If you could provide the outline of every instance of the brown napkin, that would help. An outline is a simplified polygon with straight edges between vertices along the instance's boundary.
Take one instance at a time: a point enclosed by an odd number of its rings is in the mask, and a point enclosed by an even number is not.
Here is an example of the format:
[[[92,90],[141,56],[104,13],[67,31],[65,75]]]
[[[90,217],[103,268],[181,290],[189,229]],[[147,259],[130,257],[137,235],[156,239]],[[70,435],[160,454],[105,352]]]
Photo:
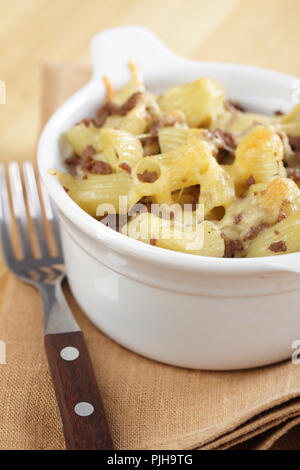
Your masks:
[[[85,334],[106,409],[116,447],[120,449],[223,449],[231,447],[242,449],[267,449],[273,445],[277,448],[296,448],[300,442],[300,431],[293,434],[291,430],[300,420],[300,367],[288,362],[254,370],[237,372],[216,372],[194,371],[163,365],[140,357],[121,347],[98,331],[84,316],[67,289],[68,299],[75,315]],[[39,295],[32,287],[23,284],[6,272],[0,269],[0,340],[5,341],[7,346],[7,365],[0,365],[0,449],[64,449],[64,442],[43,345],[42,305]],[[42,114],[44,122],[60,103],[77,88],[87,81],[90,73],[88,69],[72,66],[51,66],[44,69],[44,88]]]

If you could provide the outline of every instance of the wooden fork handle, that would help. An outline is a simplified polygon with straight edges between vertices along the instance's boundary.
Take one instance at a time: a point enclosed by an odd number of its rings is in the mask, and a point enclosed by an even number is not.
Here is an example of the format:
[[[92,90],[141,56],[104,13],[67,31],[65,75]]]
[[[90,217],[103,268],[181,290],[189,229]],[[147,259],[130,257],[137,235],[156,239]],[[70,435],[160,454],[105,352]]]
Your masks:
[[[67,448],[73,450],[113,450],[113,445],[103,405],[85,340],[81,331],[45,335],[45,346],[54,387],[61,418]]]

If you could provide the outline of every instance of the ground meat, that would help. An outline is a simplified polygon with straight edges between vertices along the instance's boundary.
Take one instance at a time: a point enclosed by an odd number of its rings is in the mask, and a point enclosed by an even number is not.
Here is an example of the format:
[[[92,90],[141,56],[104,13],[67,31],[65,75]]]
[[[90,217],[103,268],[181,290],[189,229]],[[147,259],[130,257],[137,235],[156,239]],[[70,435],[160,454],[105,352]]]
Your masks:
[[[110,164],[106,162],[102,161],[94,161],[92,165],[91,173],[104,175],[113,173],[112,172],[112,168]]]
[[[89,157],[94,157],[92,156],[96,154],[96,149],[91,145],[89,145],[83,150],[82,155],[82,159],[84,160]]]
[[[92,164],[94,160],[92,157],[93,156],[86,156],[81,162],[81,170],[86,172],[90,172],[91,168],[92,168]]]
[[[283,252],[287,251],[287,247],[285,242],[282,239],[281,241],[275,242],[271,244],[268,248],[271,251],[275,252],[275,253],[279,252]]]
[[[196,207],[199,202],[200,190],[200,185],[194,185],[189,188],[189,192],[191,196],[191,200],[192,210],[196,210]]]
[[[294,155],[300,164],[300,136],[296,136],[292,137],[293,136],[288,136],[289,138],[289,143],[294,153]]]
[[[171,120],[169,124],[168,123],[163,117],[157,117],[159,118],[155,118],[151,123],[149,127],[149,130],[150,134],[154,135],[158,135],[159,130],[167,125],[170,125],[174,124],[174,119]]]
[[[119,164],[119,167],[124,170],[130,174],[131,174],[131,167],[125,162],[123,162]]]
[[[65,160],[65,165],[70,173],[73,174],[77,173],[76,172],[77,167],[80,165],[81,161],[80,157],[74,155],[66,159]]]
[[[228,132],[223,131],[219,128],[212,132],[212,136],[215,140],[215,143],[218,149],[217,160],[219,164],[232,164],[234,160],[234,152],[236,148],[236,142],[233,134]]]
[[[112,168],[110,164],[106,162],[92,159],[92,156],[89,155],[85,157],[84,158],[81,164],[81,169],[86,172],[94,174],[100,174],[102,175],[107,174],[111,174],[112,172]]]
[[[299,184],[300,182],[300,169],[294,169],[288,168],[287,171],[287,176],[292,179],[295,183]]]
[[[287,216],[283,211],[282,213],[280,213],[278,217],[277,222],[278,223],[285,219]]]
[[[155,182],[158,178],[158,175],[156,171],[150,171],[146,170],[141,174],[137,174],[138,179],[142,182],[151,183]]]
[[[158,239],[153,238],[151,238],[150,241],[150,245],[154,246],[155,244],[156,246],[157,240]]]
[[[276,110],[274,113],[275,116],[281,116],[285,114],[280,110]]]
[[[112,114],[110,105],[113,104],[110,102],[108,102],[105,104],[100,108],[98,110],[96,114],[95,121],[94,121],[96,126],[98,127],[102,127],[107,118],[110,114]]]
[[[224,257],[226,258],[230,258],[234,257],[235,252],[238,251],[242,251],[243,249],[243,245],[241,241],[239,240],[225,240],[225,246]]]
[[[244,108],[239,102],[235,101],[227,101],[225,104],[225,108],[229,111],[235,111],[246,112],[245,106]]]
[[[216,137],[222,140],[225,148],[229,150],[233,150],[236,148],[236,144],[235,139],[232,133],[223,131],[221,129],[217,128],[213,133],[214,137]]]
[[[143,146],[151,145],[154,143],[158,143],[158,133],[161,128],[168,126],[173,126],[177,120],[173,118],[173,117],[166,114],[164,114],[157,118],[156,118],[150,123],[148,133],[149,131],[149,135],[140,139],[141,142]]]
[[[135,92],[137,93],[133,93],[124,104],[118,107],[118,109],[116,109],[116,104],[113,111],[113,114],[116,114],[120,116],[124,116],[136,106],[141,96],[141,92]]]
[[[299,162],[300,162],[300,136],[288,136],[289,143],[291,148],[294,153],[294,155]]]
[[[269,224],[265,223],[261,223],[261,224],[254,226],[250,227],[247,231],[243,239],[243,241],[252,240],[262,231],[266,228],[269,227]]]
[[[94,122],[93,121],[93,120],[89,118],[85,118],[81,120],[79,124],[82,123],[87,127],[89,127],[90,123]]]
[[[277,230],[274,230],[274,234],[279,235],[281,233]]]
[[[147,211],[147,212],[151,212],[151,203],[152,205],[151,198],[148,196],[143,196],[137,203],[137,205],[141,205],[145,207]],[[135,205],[134,207],[133,205],[133,214],[135,213],[134,210]]]
[[[234,162],[234,154],[225,149],[220,149],[218,152],[217,156],[217,160],[220,165],[231,164]]]
[[[255,184],[255,182],[256,184],[255,179],[253,175],[250,175],[246,182],[246,184],[249,188],[252,184]]]
[[[154,144],[154,143],[158,143],[158,136],[154,134],[151,134],[145,137],[142,137],[140,140],[143,147]]]
[[[173,126],[176,122],[176,120],[174,117],[167,114],[163,114],[163,115],[153,120],[150,126],[150,133],[158,134],[158,132],[161,128],[169,126]]]
[[[237,224],[235,225],[239,224],[242,219],[243,215],[244,214],[240,213],[234,216],[234,224]]]
[[[109,115],[114,115],[125,116],[129,111],[135,107],[141,95],[140,91],[132,94],[123,105],[119,105],[110,101],[107,102],[102,106],[98,109],[94,122],[97,127],[101,127],[104,123],[106,119]]]

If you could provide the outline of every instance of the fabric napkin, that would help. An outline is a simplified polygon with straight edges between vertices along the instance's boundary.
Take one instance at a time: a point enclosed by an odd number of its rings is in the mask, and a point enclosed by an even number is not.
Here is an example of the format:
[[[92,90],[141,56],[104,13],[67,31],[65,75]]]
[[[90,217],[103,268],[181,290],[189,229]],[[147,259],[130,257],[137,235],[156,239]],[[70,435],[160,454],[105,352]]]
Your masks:
[[[294,365],[289,361],[260,369],[231,372],[212,372],[188,370],[165,365],[145,359],[123,348],[96,329],[83,314],[66,286],[66,294],[71,307],[85,335],[102,395],[116,448],[121,449],[242,449],[297,448],[300,444],[300,428],[293,429],[300,421],[300,366]],[[64,449],[64,441],[43,344],[43,322],[41,298],[33,288],[20,282],[5,270],[0,268],[0,339],[6,343],[6,364],[0,364],[0,449]],[[90,75],[90,69],[77,66],[46,66],[43,73],[42,120],[43,124],[61,102],[87,81]]]

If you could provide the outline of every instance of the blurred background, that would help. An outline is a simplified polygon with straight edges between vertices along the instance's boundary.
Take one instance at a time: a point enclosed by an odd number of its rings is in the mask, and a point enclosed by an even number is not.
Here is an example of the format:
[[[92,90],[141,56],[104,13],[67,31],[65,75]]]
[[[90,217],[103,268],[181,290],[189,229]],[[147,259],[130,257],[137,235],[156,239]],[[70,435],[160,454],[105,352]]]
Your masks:
[[[300,44],[300,0],[77,0],[0,0],[0,42],[1,46],[0,67],[0,79],[6,83],[7,92],[6,105],[0,105],[0,160],[32,158],[39,130],[39,106],[41,91],[41,76],[42,64],[46,62],[71,62],[89,64],[89,44],[91,37],[102,29],[122,25],[138,24],[150,28],[177,53],[193,59],[202,60],[244,63],[276,69],[280,71],[300,76],[299,48]]]

